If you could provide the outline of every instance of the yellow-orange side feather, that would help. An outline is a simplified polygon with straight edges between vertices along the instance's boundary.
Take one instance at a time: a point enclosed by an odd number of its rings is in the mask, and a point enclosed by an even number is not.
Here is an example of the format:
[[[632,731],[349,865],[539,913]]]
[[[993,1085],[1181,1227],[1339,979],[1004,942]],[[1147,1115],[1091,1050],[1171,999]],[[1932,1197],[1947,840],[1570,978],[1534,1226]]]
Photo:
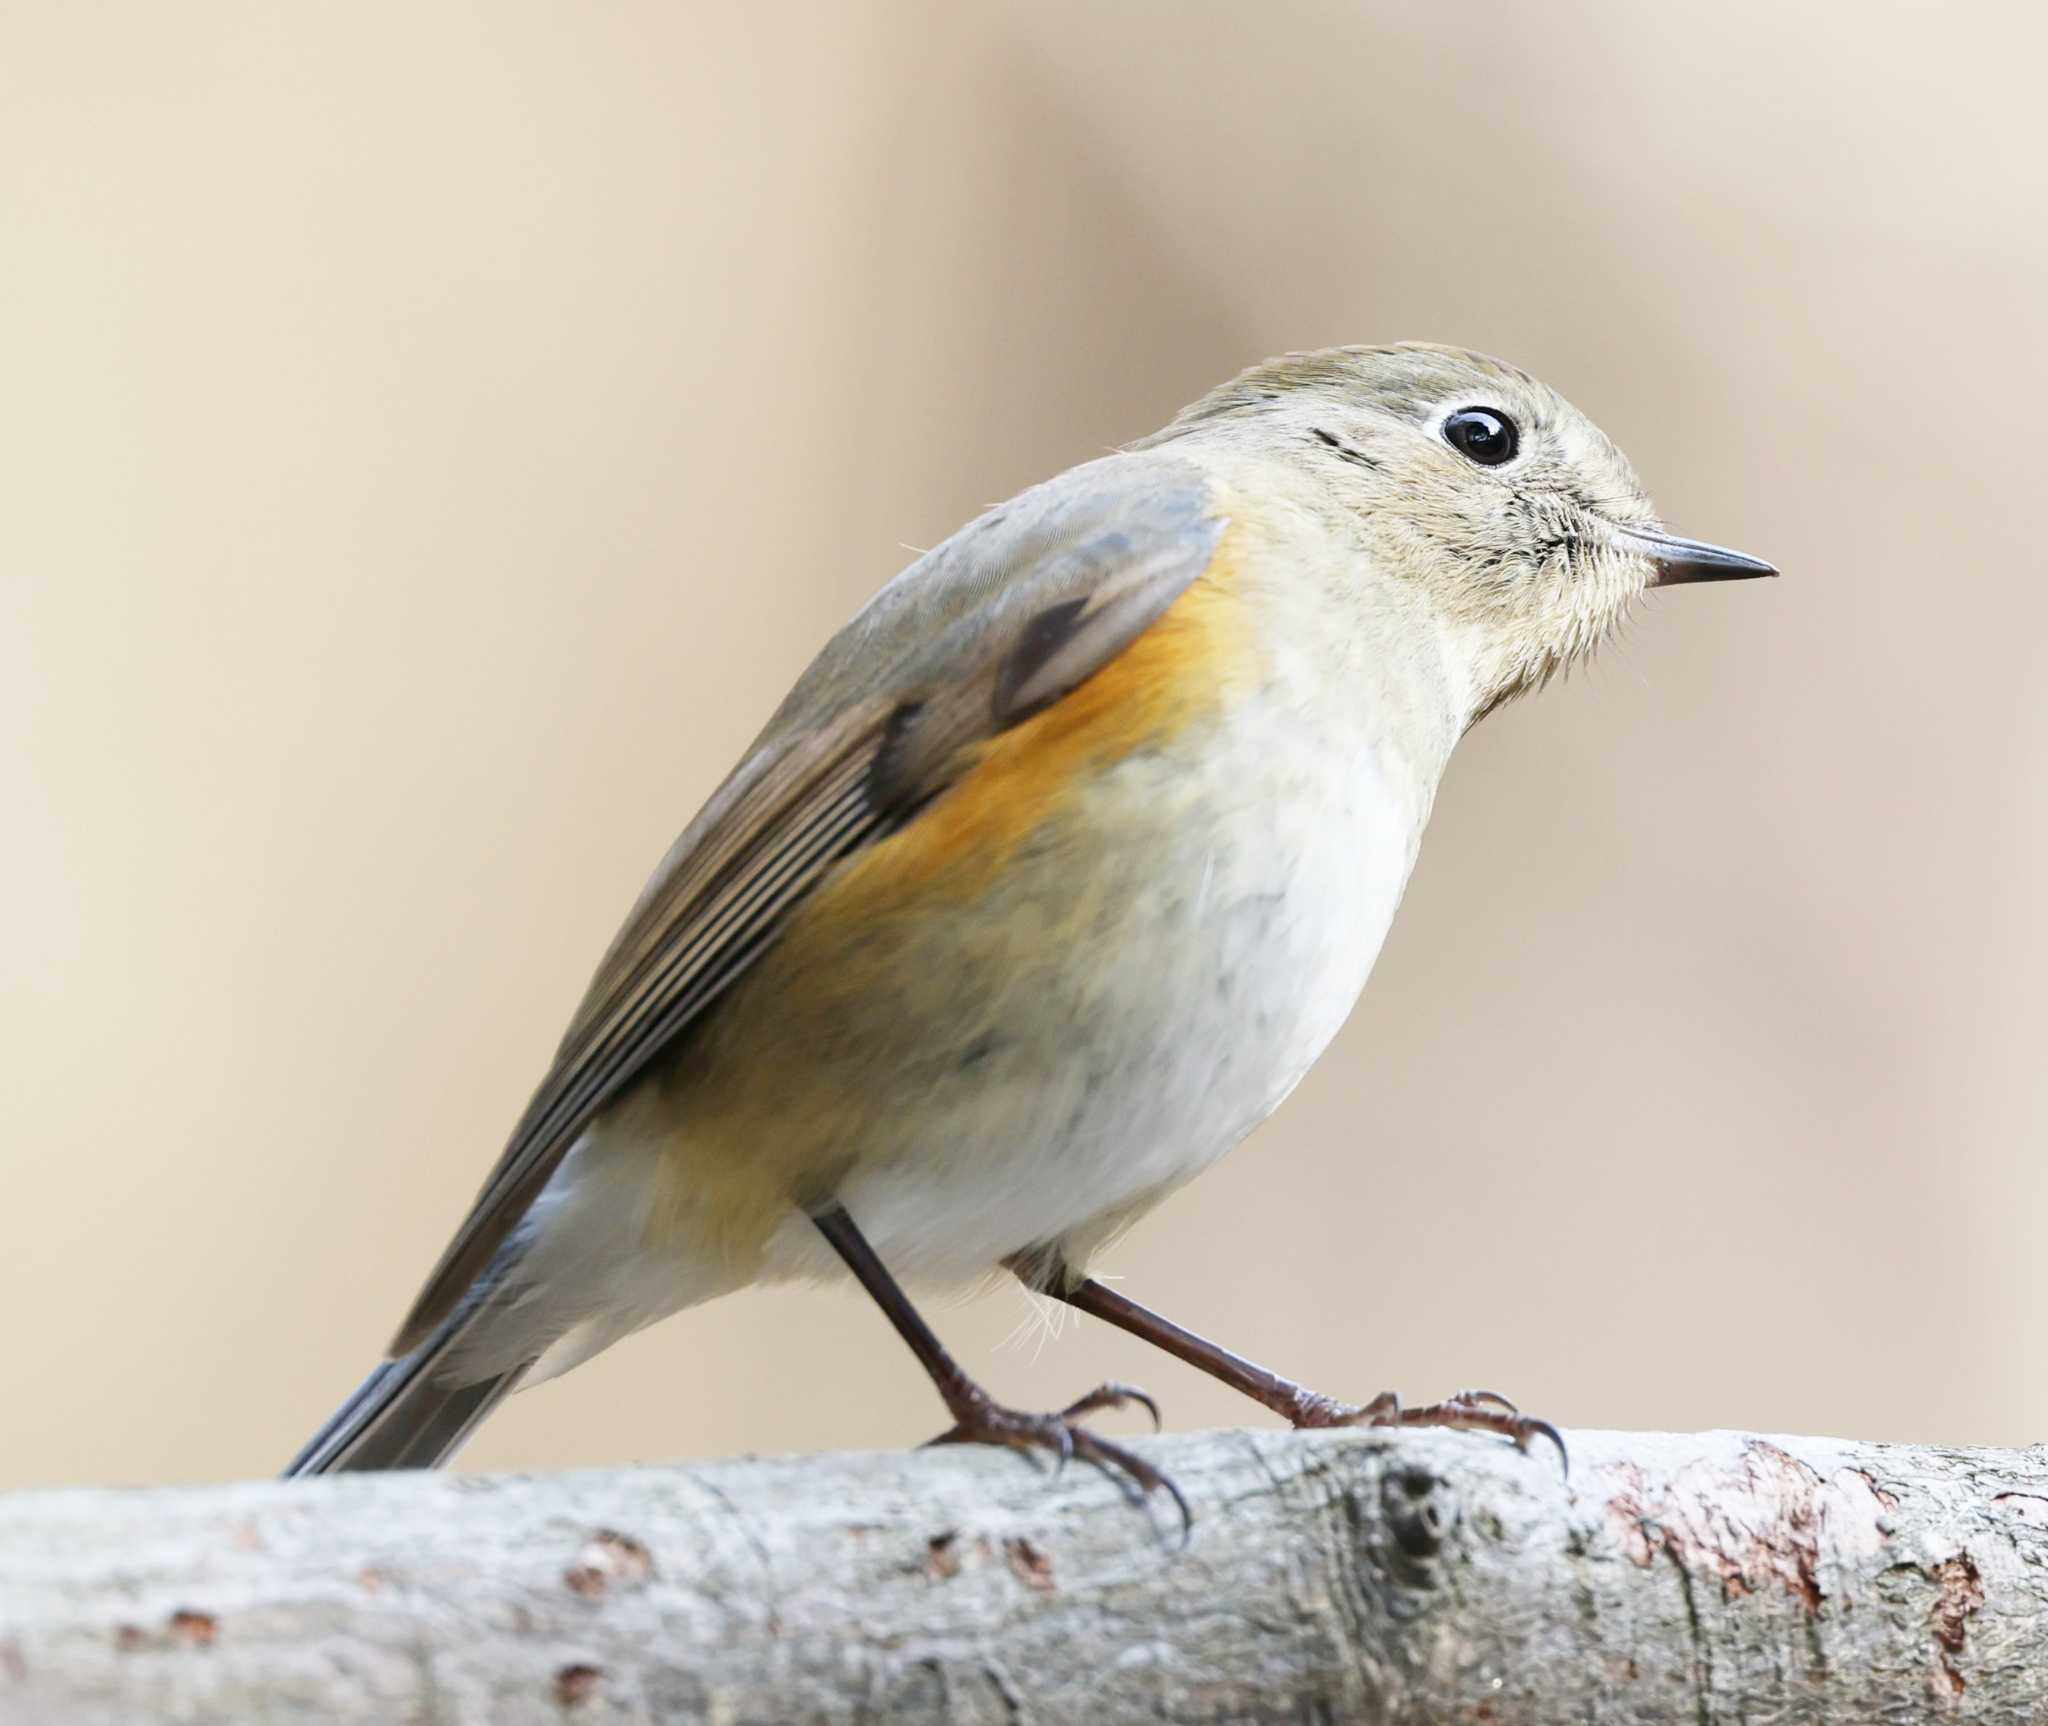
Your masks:
[[[833,926],[855,925],[927,896],[971,897],[989,886],[1026,838],[1050,821],[1085,778],[1139,749],[1164,742],[1243,687],[1254,656],[1225,541],[1203,575],[1124,651],[1076,689],[1040,713],[980,745],[970,769],[901,832],[865,850],[812,897],[794,917],[786,939],[814,939]]]
[[[754,1255],[792,1205],[827,1197],[857,1147],[891,1135],[884,1116],[902,1076],[875,1070],[900,1051],[902,1015],[928,1012],[934,939],[960,966],[1018,970],[1005,945],[1051,935],[1028,920],[982,918],[974,908],[1033,834],[1053,825],[1099,773],[1138,751],[1168,742],[1255,685],[1262,660],[1235,577],[1228,533],[1204,575],[1122,653],[1053,705],[980,746],[972,766],[898,833],[859,853],[794,911],[777,942],[677,1054],[644,1130],[670,1141],[647,1211],[650,1239],[684,1238],[729,1260],[742,1276],[755,1274]],[[1075,881],[1076,916],[1084,915],[1093,888]]]

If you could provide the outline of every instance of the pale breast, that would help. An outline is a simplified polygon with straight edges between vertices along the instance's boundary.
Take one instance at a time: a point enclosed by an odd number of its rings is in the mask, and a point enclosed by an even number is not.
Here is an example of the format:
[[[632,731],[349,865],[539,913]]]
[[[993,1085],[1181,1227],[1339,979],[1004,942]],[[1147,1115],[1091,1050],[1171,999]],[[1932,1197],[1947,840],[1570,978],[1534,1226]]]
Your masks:
[[[1292,573],[1252,589],[1243,569],[1286,570],[1273,556],[1233,563],[1234,533],[1207,576],[1130,649],[1065,700],[991,743],[979,765],[896,836],[861,854],[813,897],[658,1081],[672,1130],[650,1209],[650,1239],[757,1264],[759,1275],[804,1274],[831,1267],[830,1252],[794,1207],[842,1202],[887,1261],[910,1274],[976,1275],[1011,1252],[1056,1240],[1196,1174],[1276,1108],[1336,1032],[1363,986],[1404,886],[1445,746],[1405,753],[1388,717],[1402,711],[1397,668],[1359,655],[1354,634],[1331,626],[1326,595]]]
[[[1291,702],[1274,693],[1241,705],[1192,753],[1143,750],[1105,769],[1024,845],[999,882],[973,903],[930,914],[890,956],[887,983],[828,1106],[796,1128],[845,1134],[836,1192],[888,1261],[912,1275],[975,1275],[1011,1252],[1058,1239],[1189,1178],[1234,1145],[1281,1102],[1333,1036],[1364,986],[1416,851],[1416,816],[1371,764],[1303,726]],[[804,1272],[822,1263],[814,1231],[799,1223],[772,1237],[769,1271]]]

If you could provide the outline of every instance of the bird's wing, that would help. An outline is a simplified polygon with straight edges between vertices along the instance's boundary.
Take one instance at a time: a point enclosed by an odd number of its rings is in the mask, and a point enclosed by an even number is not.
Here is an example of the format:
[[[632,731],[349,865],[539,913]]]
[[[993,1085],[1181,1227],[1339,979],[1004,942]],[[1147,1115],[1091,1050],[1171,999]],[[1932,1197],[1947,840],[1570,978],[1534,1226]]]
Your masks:
[[[467,1217],[449,1244],[393,1344],[393,1354],[409,1353],[451,1310],[505,1242],[589,1120],[674,1042],[770,944],[793,908],[850,854],[905,825],[964,768],[975,745],[1061,699],[1129,645],[1205,570],[1223,527],[1201,475],[1174,458],[1129,454],[1082,467],[985,515],[894,579],[819,655],[749,755],[670,850],[605,957],[549,1069]]]

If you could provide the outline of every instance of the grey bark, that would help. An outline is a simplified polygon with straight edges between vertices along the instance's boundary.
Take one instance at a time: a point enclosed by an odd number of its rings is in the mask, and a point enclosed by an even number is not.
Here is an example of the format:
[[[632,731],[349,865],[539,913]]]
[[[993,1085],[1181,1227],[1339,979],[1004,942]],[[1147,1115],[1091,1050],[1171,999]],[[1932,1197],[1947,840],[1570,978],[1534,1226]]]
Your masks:
[[[1152,1522],[1085,1466],[1053,1482],[1015,1455],[969,1450],[611,1469],[532,1479],[397,1475],[190,1488],[21,1494],[0,1501],[0,1722],[332,1720],[518,1726],[526,1722],[1452,1722],[2036,1722],[2048,1720],[2048,1451],[1969,1451],[1736,1435],[1573,1434],[1574,1472],[1483,1437],[1416,1431],[1300,1435],[1232,1430],[1142,1443],[1188,1492],[1198,1519],[1185,1551],[1169,1513]]]

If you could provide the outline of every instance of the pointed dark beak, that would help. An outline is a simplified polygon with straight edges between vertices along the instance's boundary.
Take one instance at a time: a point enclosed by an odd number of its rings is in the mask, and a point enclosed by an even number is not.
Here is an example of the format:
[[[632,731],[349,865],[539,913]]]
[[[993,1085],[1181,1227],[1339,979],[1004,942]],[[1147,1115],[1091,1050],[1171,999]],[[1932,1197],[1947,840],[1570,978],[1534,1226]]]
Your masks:
[[[1657,571],[1649,586],[1660,587],[1688,583],[1778,576],[1779,571],[1769,563],[1732,550],[1637,526],[1616,529],[1613,542],[1622,550],[1649,558]]]

